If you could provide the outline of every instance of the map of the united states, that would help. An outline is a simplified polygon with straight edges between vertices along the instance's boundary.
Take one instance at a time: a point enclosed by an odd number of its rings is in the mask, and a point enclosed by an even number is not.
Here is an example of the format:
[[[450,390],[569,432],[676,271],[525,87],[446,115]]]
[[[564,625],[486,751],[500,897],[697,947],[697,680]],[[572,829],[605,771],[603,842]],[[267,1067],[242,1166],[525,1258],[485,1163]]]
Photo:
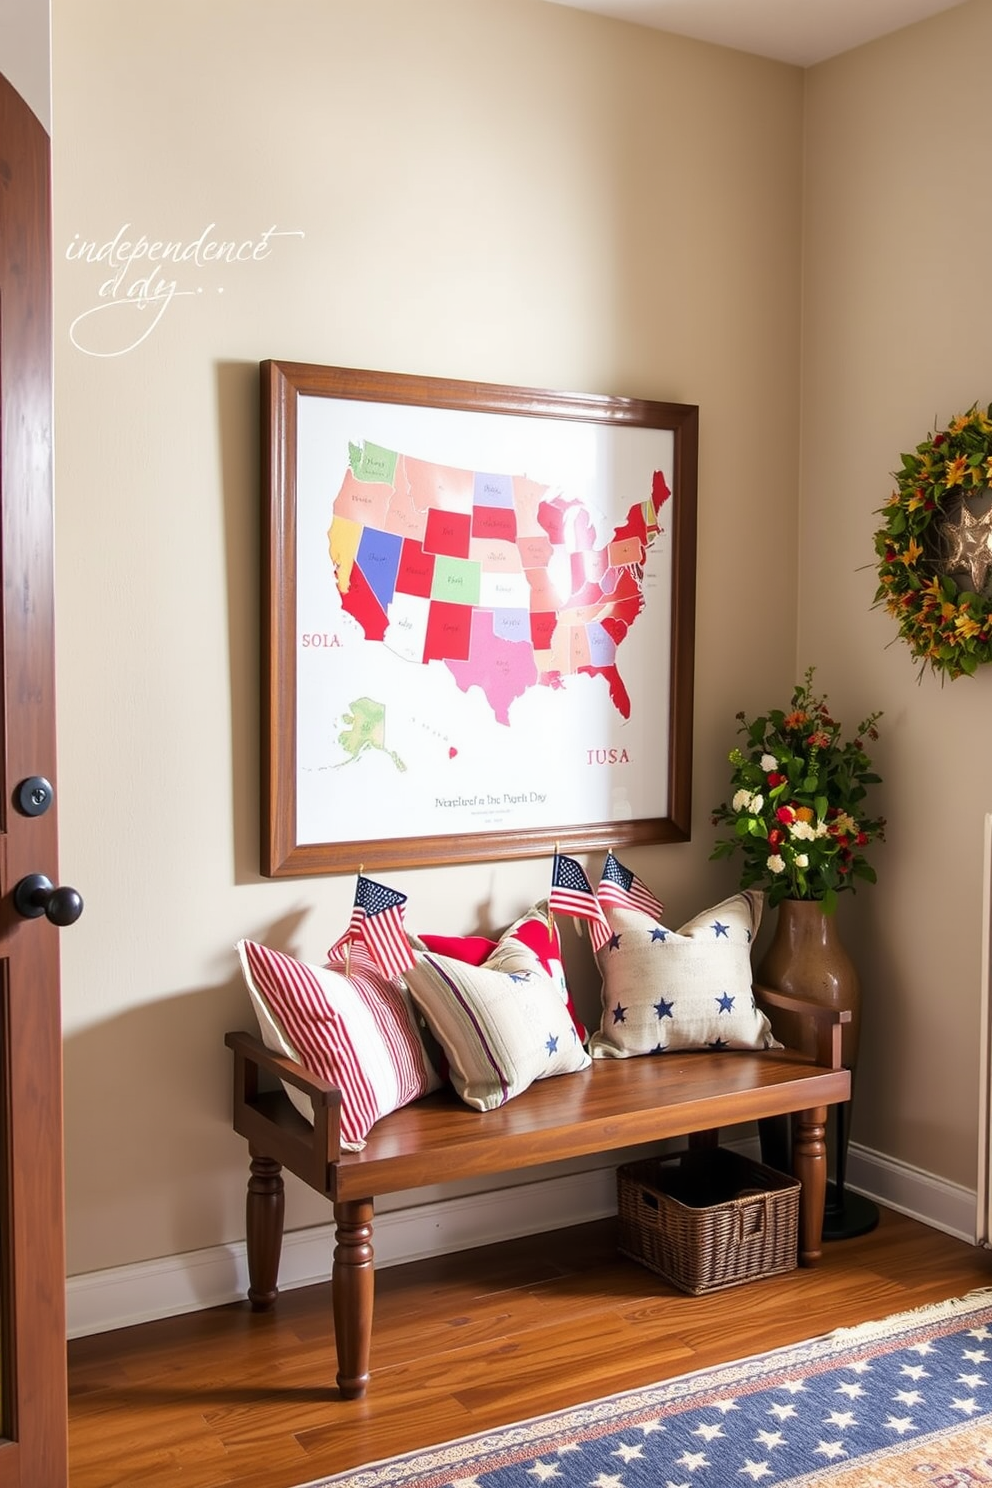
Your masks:
[[[657,515],[671,493],[662,471],[654,472],[651,491],[629,507],[625,520],[603,542],[584,503],[523,475],[485,473],[432,463],[366,442],[349,445],[349,464],[334,503],[328,545],[343,609],[358,623],[367,641],[381,643],[412,664],[444,663],[461,689],[481,688],[498,723],[509,724],[510,705],[532,687],[560,688],[579,676],[604,678],[614,706],[626,720],[631,702],[617,663],[618,650],[644,607],[643,580],[646,555],[661,530]]]

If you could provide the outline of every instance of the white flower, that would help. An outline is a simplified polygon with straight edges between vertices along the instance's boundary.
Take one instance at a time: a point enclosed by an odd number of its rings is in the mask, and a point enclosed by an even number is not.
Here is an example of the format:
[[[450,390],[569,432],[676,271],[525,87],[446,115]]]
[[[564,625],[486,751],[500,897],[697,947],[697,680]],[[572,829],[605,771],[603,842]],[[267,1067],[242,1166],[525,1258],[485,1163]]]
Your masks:
[[[759,794],[754,794],[751,799],[750,808],[752,814],[757,815],[762,811],[764,804],[764,798]]]
[[[775,757],[767,753],[761,756],[760,767],[767,773],[777,771],[778,767],[778,762]]]
[[[745,789],[740,789],[733,795],[732,806],[734,811],[738,813],[748,808],[751,802],[751,792]]]
[[[773,854],[768,857],[766,864],[768,871],[774,874],[783,872],[785,868],[785,863],[781,856],[777,854]]]
[[[814,836],[817,840],[827,835],[829,830],[826,822],[822,820],[818,820]]]
[[[797,820],[789,824],[788,829],[791,837],[803,840],[810,841],[815,840],[817,834],[815,830],[808,822]]]
[[[809,866],[809,859],[807,854],[803,853],[804,854],[797,854],[794,859],[794,863],[797,868],[804,869]]]

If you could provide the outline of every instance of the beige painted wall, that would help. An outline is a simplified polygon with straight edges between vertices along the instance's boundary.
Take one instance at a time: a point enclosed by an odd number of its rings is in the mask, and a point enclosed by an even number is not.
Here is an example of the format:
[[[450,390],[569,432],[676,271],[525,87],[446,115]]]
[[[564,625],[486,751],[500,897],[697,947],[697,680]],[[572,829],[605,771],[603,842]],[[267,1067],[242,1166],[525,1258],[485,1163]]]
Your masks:
[[[887,846],[878,856],[879,885],[851,905],[851,941],[865,980],[865,1016],[854,1134],[868,1146],[971,1188],[976,1184],[984,814],[992,809],[988,735],[992,709],[991,672],[943,685],[929,675],[921,681],[885,612],[870,610],[875,587],[872,538],[901,456],[958,412],[992,399],[992,305],[986,292],[992,237],[992,205],[981,175],[990,140],[985,72],[992,49],[992,3],[977,0],[812,70],[808,75],[806,256],[799,653],[822,659],[822,676],[844,717],[884,708],[879,757],[889,826]]]
[[[319,960],[351,910],[352,877],[273,883],[258,876],[258,361],[272,357],[699,403],[702,417],[694,841],[629,855],[680,922],[733,887],[732,873],[709,862],[711,805],[724,796],[735,710],[759,707],[791,683],[795,648],[802,73],[794,69],[530,0],[165,0],[151,9],[121,0],[56,0],[54,11],[59,692],[63,875],[86,895],[85,917],[63,937],[69,1270],[73,1274],[220,1243],[243,1235],[244,1149],[229,1130],[229,1065],[221,1034],[252,1019],[231,948],[245,934]],[[108,273],[77,257],[80,241],[106,242],[119,231],[191,240],[212,222],[222,237],[257,240],[273,223],[285,236],[259,262],[185,271],[165,315],[119,306],[91,314]],[[456,930],[504,924],[547,889],[549,863],[541,860],[391,875],[408,894],[410,927]],[[324,1206],[292,1185],[289,1225],[326,1220]],[[596,996],[590,965],[572,948],[581,995]]]

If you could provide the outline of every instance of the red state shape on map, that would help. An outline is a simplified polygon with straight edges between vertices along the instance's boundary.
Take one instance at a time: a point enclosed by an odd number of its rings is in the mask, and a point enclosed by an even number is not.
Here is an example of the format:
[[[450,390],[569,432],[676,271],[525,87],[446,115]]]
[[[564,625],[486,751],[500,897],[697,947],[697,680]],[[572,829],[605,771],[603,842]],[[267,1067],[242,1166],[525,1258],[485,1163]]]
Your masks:
[[[653,476],[652,487],[652,502],[656,516],[663,504],[670,498],[671,492],[663,472],[655,471]]]
[[[587,512],[579,502],[564,500],[557,496],[551,501],[542,501],[538,509],[538,520],[554,546],[564,546],[571,552],[592,548],[595,542],[595,532]],[[573,514],[573,521],[569,522],[569,513]]]
[[[602,616],[600,622],[604,630],[618,647],[643,608],[643,597],[639,590],[637,592],[611,601],[608,613]]]
[[[507,641],[495,634],[492,612],[478,610],[473,613],[471,629],[471,645],[468,657],[464,662],[448,661],[448,666],[459,687],[466,692],[473,686],[480,686],[499,724],[509,725],[509,709],[512,702],[534,686],[538,677],[532,649],[524,643]]]
[[[625,719],[630,718],[631,706],[629,695],[616,666],[612,665],[608,667],[584,667],[579,669],[579,674],[597,677],[603,677],[607,683],[611,700],[619,713]]]
[[[383,641],[388,624],[388,616],[372,590],[361,569],[356,561],[352,569],[349,589],[341,594],[341,608],[359,623],[367,640],[372,641]]]
[[[530,621],[531,640],[534,649],[538,651],[550,650],[551,640],[557,624],[557,613],[550,611],[539,611],[531,614]]]
[[[648,533],[644,507],[640,503],[630,508],[627,520],[624,524],[615,528],[614,537],[614,542],[622,542],[627,539],[636,539],[644,548],[648,543]],[[657,531],[657,527],[652,527],[652,531]]]
[[[433,581],[435,562],[433,555],[425,553],[420,543],[408,539],[403,542],[395,586],[397,592],[430,599]]]
[[[425,663],[431,660],[468,660],[471,648],[471,622],[472,610],[470,606],[453,604],[442,601],[434,601],[429,605],[423,659]]]
[[[511,542],[515,541],[517,533],[516,513],[510,508],[478,505],[473,508],[471,519],[471,534],[476,538],[505,540]]]
[[[425,550],[434,554],[459,558],[468,558],[471,533],[471,516],[466,513],[444,510],[435,507],[428,510],[424,546]]]

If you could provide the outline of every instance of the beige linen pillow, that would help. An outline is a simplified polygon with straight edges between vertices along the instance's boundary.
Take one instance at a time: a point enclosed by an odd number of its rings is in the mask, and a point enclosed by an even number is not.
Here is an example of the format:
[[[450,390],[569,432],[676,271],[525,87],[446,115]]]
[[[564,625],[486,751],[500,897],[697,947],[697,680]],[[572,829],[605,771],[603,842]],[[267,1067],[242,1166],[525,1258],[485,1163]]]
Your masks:
[[[460,1098],[475,1109],[488,1110],[503,1105],[538,1080],[587,1068],[590,1062],[558,985],[526,951],[515,970],[500,970],[487,963],[477,967],[457,959],[417,949],[417,939],[411,938],[417,963],[404,978],[418,1007],[447,1058],[451,1082]]]
[[[604,904],[612,935],[596,956],[603,977],[601,1022],[589,1045],[593,1058],[620,1058],[669,1050],[704,1049],[747,1049],[781,1047],[773,1037],[768,1019],[756,1006],[752,989],[751,946],[762,917],[763,894],[749,889],[695,916],[677,931],[669,930],[648,914],[632,906]]]

